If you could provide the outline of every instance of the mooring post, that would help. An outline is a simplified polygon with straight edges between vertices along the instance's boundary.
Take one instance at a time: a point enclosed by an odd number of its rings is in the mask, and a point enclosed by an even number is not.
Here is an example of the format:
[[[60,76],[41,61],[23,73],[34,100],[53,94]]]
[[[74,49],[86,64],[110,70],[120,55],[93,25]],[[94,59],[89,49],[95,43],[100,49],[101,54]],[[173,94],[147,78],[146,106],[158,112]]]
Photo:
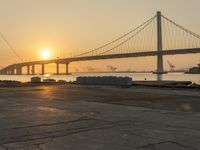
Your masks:
[[[164,72],[163,69],[163,61],[162,46],[162,22],[161,17],[162,19],[161,13],[159,10],[157,13],[157,48],[158,52],[157,57],[157,72],[158,74],[162,74]]]

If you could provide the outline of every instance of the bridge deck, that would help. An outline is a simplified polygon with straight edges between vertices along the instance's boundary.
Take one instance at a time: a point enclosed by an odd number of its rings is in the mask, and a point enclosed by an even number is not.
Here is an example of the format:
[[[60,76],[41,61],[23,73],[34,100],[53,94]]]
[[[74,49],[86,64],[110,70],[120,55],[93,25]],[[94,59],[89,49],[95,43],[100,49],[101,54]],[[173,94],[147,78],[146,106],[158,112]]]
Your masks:
[[[84,61],[93,60],[110,59],[124,58],[137,57],[141,57],[156,56],[158,55],[158,51],[149,51],[147,52],[137,52],[133,53],[117,54],[93,56],[85,56],[81,57],[67,58],[58,59],[46,60],[36,61],[26,62],[15,64],[10,65],[6,67],[1,70],[0,71],[4,71],[6,70],[14,67],[15,68],[21,66],[19,67],[34,65],[46,64],[55,63],[64,64],[77,61]],[[200,48],[193,48],[189,49],[183,49],[165,50],[161,51],[162,55],[174,55],[185,54],[189,54],[200,53]]]

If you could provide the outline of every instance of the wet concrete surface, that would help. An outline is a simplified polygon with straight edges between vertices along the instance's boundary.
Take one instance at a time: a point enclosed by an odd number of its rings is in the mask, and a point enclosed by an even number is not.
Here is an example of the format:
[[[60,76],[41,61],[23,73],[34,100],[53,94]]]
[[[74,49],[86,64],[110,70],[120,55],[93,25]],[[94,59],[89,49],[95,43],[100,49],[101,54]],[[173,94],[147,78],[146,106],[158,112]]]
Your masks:
[[[31,87],[15,88],[0,88],[0,150],[79,150],[200,150],[200,91],[193,89],[175,89],[167,88],[139,87],[126,88],[97,86],[57,85],[52,86]]]

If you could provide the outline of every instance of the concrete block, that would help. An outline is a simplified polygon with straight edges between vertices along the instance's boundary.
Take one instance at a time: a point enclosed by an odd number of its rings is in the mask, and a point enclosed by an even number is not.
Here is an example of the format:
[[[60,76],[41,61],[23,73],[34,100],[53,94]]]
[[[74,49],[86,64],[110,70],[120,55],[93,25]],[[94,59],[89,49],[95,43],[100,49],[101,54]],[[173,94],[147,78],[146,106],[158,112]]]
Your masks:
[[[77,84],[88,85],[110,85],[125,86],[131,86],[132,84],[132,78],[126,77],[122,77],[108,76],[105,76],[101,77],[77,77]]]
[[[32,77],[31,80],[32,83],[37,83],[41,82],[41,78],[39,77]]]
[[[54,79],[44,79],[43,82],[48,82],[46,83],[55,82],[57,81]]]
[[[82,77],[77,77],[76,81],[78,85],[79,84],[83,84],[84,82],[84,78]]]

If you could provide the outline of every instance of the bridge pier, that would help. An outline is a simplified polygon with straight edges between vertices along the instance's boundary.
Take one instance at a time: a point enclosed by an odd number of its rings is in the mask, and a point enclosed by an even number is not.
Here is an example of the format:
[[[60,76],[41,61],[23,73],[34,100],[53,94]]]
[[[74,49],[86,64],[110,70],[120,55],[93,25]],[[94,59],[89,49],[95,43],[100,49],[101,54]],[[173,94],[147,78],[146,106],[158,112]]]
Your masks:
[[[45,64],[42,64],[41,67],[41,74],[44,75],[45,73]]]
[[[35,75],[35,65],[32,65],[32,69],[31,72],[32,70],[32,75]]]
[[[9,75],[10,75],[10,69],[8,69],[6,74]]]
[[[27,75],[30,75],[30,67],[31,66],[27,65]]]
[[[69,73],[69,62],[68,62],[64,65],[66,65],[66,75],[70,74]]]
[[[16,74],[18,75],[22,75],[22,67],[20,66],[21,67],[17,67],[16,70]]]
[[[59,63],[56,63],[56,74],[59,75]]]
[[[19,74],[22,75],[22,67],[20,67],[19,70]]]
[[[2,75],[7,75],[7,71],[5,69],[3,72],[2,70]]]
[[[11,68],[11,75],[14,75],[15,73],[15,69],[13,68]]]
[[[9,70],[9,75],[12,75],[12,69]]]

